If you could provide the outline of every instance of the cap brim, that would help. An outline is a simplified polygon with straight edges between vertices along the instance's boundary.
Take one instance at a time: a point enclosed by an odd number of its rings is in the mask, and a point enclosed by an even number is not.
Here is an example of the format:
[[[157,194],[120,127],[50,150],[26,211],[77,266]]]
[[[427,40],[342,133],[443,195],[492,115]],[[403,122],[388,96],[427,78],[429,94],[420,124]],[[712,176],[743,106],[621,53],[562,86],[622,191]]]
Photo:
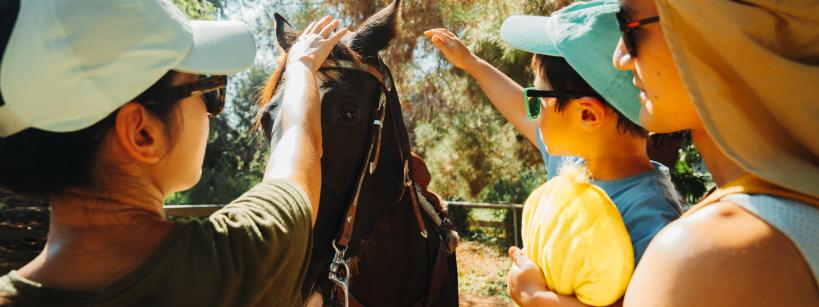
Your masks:
[[[548,30],[549,17],[541,16],[533,16],[519,15],[507,18],[504,22],[501,28],[501,36],[506,42],[515,48],[533,53],[556,56],[562,56]]]
[[[255,62],[256,49],[255,40],[249,27],[245,23],[234,21],[192,21],[191,25],[193,33],[193,44],[185,57],[174,69],[182,72],[209,75],[225,75],[237,73],[251,66]]]

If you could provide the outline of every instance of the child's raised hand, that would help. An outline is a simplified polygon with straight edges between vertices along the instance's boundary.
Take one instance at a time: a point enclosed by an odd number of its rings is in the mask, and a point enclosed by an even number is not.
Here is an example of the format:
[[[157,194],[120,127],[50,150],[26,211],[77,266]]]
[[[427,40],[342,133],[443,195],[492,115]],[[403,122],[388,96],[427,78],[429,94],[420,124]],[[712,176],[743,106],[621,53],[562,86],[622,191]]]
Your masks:
[[[547,284],[542,270],[532,261],[528,257],[522,249],[513,246],[508,251],[509,255],[513,262],[508,275],[507,288],[508,293],[513,300],[520,306],[526,306],[528,302],[532,300],[537,292],[548,291]]]
[[[441,52],[448,61],[458,68],[466,70],[469,65],[477,59],[464,44],[460,40],[455,34],[444,28],[436,28],[424,32],[424,35],[431,40],[434,46],[441,51]]]

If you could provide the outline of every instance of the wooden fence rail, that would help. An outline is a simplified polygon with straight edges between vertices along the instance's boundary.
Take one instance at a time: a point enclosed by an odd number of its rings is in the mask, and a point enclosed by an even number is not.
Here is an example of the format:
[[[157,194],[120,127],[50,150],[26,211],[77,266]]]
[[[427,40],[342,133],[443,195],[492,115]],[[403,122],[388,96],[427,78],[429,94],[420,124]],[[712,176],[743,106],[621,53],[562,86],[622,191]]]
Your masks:
[[[449,206],[458,206],[466,208],[483,208],[488,209],[511,210],[512,212],[513,223],[514,241],[515,246],[520,246],[519,242],[520,226],[518,219],[517,209],[523,209],[523,204],[486,203],[467,202],[459,201],[447,201]],[[482,227],[502,227],[506,225],[502,222],[493,222],[485,223],[485,221],[477,221],[474,223],[469,223],[475,226]]]
[[[4,208],[0,213],[0,276],[12,269],[18,268],[36,256],[42,248],[48,230],[48,207],[32,207],[28,208]],[[174,217],[206,217],[224,206],[220,204],[205,204],[201,205],[183,205],[165,206],[166,215]],[[515,244],[519,246],[519,229],[518,214],[515,209],[520,209],[524,206],[517,204],[507,204],[449,201],[448,205],[454,207],[491,209],[496,210],[512,210],[514,229]],[[468,226],[492,228],[503,228],[507,225],[502,221],[490,221],[469,219],[463,222]]]
[[[169,205],[164,207],[166,215],[180,217],[188,216],[195,217],[206,217],[224,206],[219,204],[199,204],[195,205]],[[520,204],[490,203],[469,202],[461,201],[447,201],[448,206],[456,206],[468,208],[505,209],[503,210],[513,209],[522,209],[524,205]]]
[[[164,206],[166,215],[178,217],[207,217],[225,205],[216,204],[201,204],[197,205],[174,205]],[[502,210],[523,209],[523,204],[486,203],[459,201],[447,201],[447,205],[468,208],[476,208]],[[495,228],[504,226],[503,222],[491,221],[470,221],[470,226],[487,227]],[[519,246],[519,226],[517,210],[512,210],[514,237],[515,245]]]

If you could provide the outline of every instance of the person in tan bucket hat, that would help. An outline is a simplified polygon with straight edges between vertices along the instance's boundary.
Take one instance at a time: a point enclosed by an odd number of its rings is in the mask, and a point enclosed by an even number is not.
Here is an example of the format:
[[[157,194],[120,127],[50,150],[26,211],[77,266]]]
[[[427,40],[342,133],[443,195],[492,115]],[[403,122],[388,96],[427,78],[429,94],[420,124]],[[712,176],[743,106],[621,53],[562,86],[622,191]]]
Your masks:
[[[641,122],[647,130],[664,133],[690,129],[694,141],[719,188],[683,216],[660,232],[650,244],[626,292],[624,306],[819,306],[819,136],[819,105],[814,101],[819,94],[819,1],[710,1],[706,3],[677,0],[623,0],[618,20],[622,36],[612,58],[616,68],[634,71],[634,82],[641,90]]]

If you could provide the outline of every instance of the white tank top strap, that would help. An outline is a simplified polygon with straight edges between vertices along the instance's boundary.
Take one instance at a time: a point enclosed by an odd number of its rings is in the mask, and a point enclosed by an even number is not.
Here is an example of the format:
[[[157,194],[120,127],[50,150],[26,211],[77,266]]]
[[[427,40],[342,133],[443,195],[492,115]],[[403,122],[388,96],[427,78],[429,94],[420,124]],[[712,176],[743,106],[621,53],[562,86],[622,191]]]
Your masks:
[[[752,195],[748,194],[732,194],[722,197],[722,201],[734,203],[742,207],[761,218],[784,234],[795,244],[812,271],[815,281],[819,284],[819,207],[814,206],[800,202],[759,194]]]

